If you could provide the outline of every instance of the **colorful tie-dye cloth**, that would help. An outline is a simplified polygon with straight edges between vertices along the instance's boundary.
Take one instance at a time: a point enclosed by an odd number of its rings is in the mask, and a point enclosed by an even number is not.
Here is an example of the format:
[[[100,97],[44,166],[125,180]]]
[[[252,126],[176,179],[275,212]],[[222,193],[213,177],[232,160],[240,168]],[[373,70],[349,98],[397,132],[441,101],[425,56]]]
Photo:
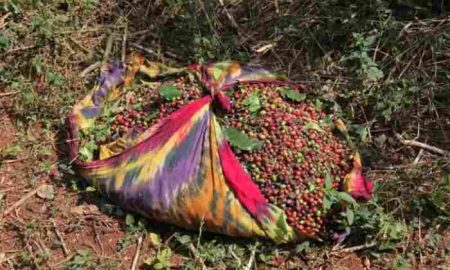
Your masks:
[[[136,55],[126,64],[118,62],[108,64],[102,71],[97,83],[92,92],[74,106],[68,118],[70,154],[82,176],[106,196],[125,209],[155,220],[178,225],[182,227],[196,229],[203,224],[203,229],[231,236],[269,238],[278,243],[297,241],[309,236],[299,234],[290,227],[282,210],[268,202],[234,155],[212,110],[213,100],[218,100],[218,104],[225,109],[229,108],[229,101],[221,91],[241,82],[275,82],[291,84],[285,77],[269,72],[265,69],[242,66],[235,62],[227,62],[205,65],[192,65],[182,69],[171,68],[161,64],[150,62]],[[79,142],[79,132],[92,126],[102,111],[104,102],[118,98],[139,72],[153,78],[187,72],[195,74],[211,94],[190,103],[142,133],[124,138],[103,149],[101,159],[85,163],[78,158]],[[359,155],[355,154],[353,171],[347,176],[345,186],[347,191],[355,197],[370,198],[373,185],[363,177]],[[340,129],[346,133],[345,127],[341,122]]]

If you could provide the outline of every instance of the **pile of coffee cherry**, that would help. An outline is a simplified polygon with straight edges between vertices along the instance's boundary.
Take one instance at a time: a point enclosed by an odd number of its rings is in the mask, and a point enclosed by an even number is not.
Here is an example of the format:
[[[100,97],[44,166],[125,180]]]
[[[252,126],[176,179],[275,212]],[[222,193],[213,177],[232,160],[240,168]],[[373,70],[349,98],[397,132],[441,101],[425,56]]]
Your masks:
[[[242,84],[225,92],[231,100],[232,108],[230,112],[217,111],[224,124],[222,128],[234,127],[254,139],[263,143],[261,148],[246,151],[233,147],[237,157],[249,173],[269,202],[284,210],[289,225],[304,235],[318,235],[325,231],[327,214],[323,207],[323,201],[326,194],[325,179],[331,176],[333,188],[339,189],[345,176],[351,169],[351,152],[343,139],[333,133],[332,120],[309,101],[299,102],[291,99],[283,93],[288,90],[293,91],[291,87],[266,83]],[[154,82],[131,89],[122,96],[117,106],[122,109],[114,115],[110,122],[109,139],[97,143],[106,143],[126,134],[135,128],[145,130],[188,103],[205,95],[200,84],[188,76],[185,76],[160,82]],[[160,89],[168,84],[180,91],[179,95],[170,100],[161,96]],[[249,108],[248,98],[252,95],[257,95],[258,108]],[[108,116],[102,116],[97,120],[106,123]]]
[[[265,84],[245,84],[230,93],[233,106],[232,111],[224,116],[227,125],[237,128],[253,138],[263,142],[263,147],[252,151],[241,151],[235,148],[235,153],[240,161],[245,167],[270,203],[274,204],[283,209],[287,217],[288,224],[300,232],[307,235],[315,235],[323,232],[326,220],[326,214],[323,208],[323,199],[325,195],[325,178],[331,175],[333,188],[339,188],[346,174],[351,170],[349,158],[351,154],[343,139],[333,134],[331,120],[327,119],[326,115],[309,102],[297,102],[287,99],[283,93],[290,87]],[[250,112],[246,102],[249,96],[257,94],[261,108],[255,112]]]
[[[117,112],[112,111],[113,115],[103,115],[96,120],[100,123],[107,123],[109,118],[113,118],[109,126],[109,132],[110,136],[104,140],[96,142],[99,144],[107,143],[127,134],[132,130],[144,131],[162,119],[179,109],[186,104],[201,97],[202,95],[202,87],[192,79],[187,76],[183,76],[175,79],[169,79],[162,82],[155,82],[147,83],[143,86],[132,88],[125,92],[116,105],[114,106],[120,110]],[[160,89],[167,86],[176,88],[180,94],[169,100],[160,95]]]

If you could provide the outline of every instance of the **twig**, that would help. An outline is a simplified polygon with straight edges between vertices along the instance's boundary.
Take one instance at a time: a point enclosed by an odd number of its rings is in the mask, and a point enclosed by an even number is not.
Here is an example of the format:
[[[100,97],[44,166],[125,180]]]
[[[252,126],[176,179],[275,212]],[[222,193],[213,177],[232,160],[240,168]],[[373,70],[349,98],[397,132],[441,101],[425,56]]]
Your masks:
[[[98,61],[99,62],[96,62],[92,64],[86,68],[81,72],[79,76],[82,77],[88,76],[86,75],[88,74],[96,69],[101,67],[102,65],[102,63]]]
[[[433,146],[423,143],[419,142],[415,140],[407,140],[402,137],[399,133],[395,133],[395,137],[403,144],[405,145],[419,147],[431,152],[441,155],[449,155],[450,157],[450,153],[444,150],[437,147]]]
[[[423,154],[424,149],[420,149],[418,154],[414,160],[413,163],[414,165],[418,164],[418,163],[420,160]]]
[[[15,209],[23,204],[29,199],[37,193],[41,188],[45,187],[45,185],[42,185],[37,188],[31,191],[25,195],[18,201],[11,206],[3,212],[1,216],[2,218],[6,216]]]
[[[68,257],[50,266],[50,269],[55,269],[62,264],[63,264],[69,261],[75,257],[76,255],[77,254],[73,254]]]
[[[135,43],[131,42],[129,44],[133,47],[139,50],[144,53],[146,53],[150,55],[155,56],[163,61],[164,61],[164,57],[160,54],[151,49],[147,48]]]
[[[255,256],[255,250],[252,250],[251,252],[251,256],[245,268],[243,269],[246,270],[250,270],[253,264],[253,263]]]
[[[14,254],[10,256],[1,260],[0,261],[0,265],[4,263],[5,262],[6,262],[12,259],[18,255],[19,254]]]
[[[69,37],[69,40],[73,42],[78,47],[84,51],[89,54],[90,52],[90,50],[86,48],[80,43],[72,37]]]
[[[72,30],[57,32],[55,34],[63,35],[65,34],[80,33],[95,32],[102,31],[108,29],[116,29],[115,27],[109,26],[103,26],[101,27],[97,27],[85,29]]]
[[[56,224],[54,220],[52,220],[52,224],[56,235],[61,244],[61,246],[65,255],[68,256],[69,256],[70,252],[66,245],[64,240],[59,231],[57,228]]]
[[[219,2],[224,11],[230,22],[232,26],[233,27],[234,27],[237,32],[239,36],[242,36],[240,27],[239,26],[235,20],[233,16],[226,7],[223,0],[219,0]]]
[[[385,171],[398,170],[407,169],[416,166],[423,166],[431,164],[431,162],[428,162],[420,161],[417,163],[412,163],[400,165],[379,166],[376,166],[372,167],[371,171],[374,172],[376,172],[381,171],[379,172]]]
[[[21,92],[22,91],[10,91],[12,92],[0,93],[0,97],[4,97],[17,94]]]
[[[125,63],[126,57],[126,49],[127,37],[127,33],[128,27],[126,26],[124,30],[124,32],[122,42],[122,46],[121,59],[122,63]]]
[[[366,249],[373,247],[377,245],[377,242],[373,241],[375,242],[368,243],[364,243],[366,244],[351,247],[347,248],[339,249],[332,252],[333,253],[349,253]]]
[[[206,264],[205,266],[204,261],[196,254],[198,253],[196,249],[192,243],[190,243],[188,247],[189,247],[189,249],[194,256],[200,263],[202,267],[202,269],[206,269]]]
[[[113,43],[114,38],[113,40],[114,35],[115,34],[111,33],[110,34],[107,41],[105,49],[102,60],[103,63],[106,63],[109,57],[109,55],[111,51]]]
[[[135,270],[138,262],[140,251],[143,239],[143,238],[142,234],[138,239],[138,241],[136,251],[131,268],[131,270]]]
[[[348,85],[348,83],[342,82],[331,82],[327,81],[313,80],[296,80],[295,83],[311,83],[326,84],[343,85]]]
[[[378,41],[378,42],[373,54],[372,61],[374,62],[376,61],[377,53],[379,49],[379,46],[381,41]]]
[[[21,47],[13,49],[8,51],[4,54],[1,56],[5,55],[20,51],[25,50],[33,49],[34,48],[38,47],[38,45],[31,45],[29,46]]]
[[[5,23],[5,20],[12,14],[9,12],[5,14],[5,15],[0,18],[0,29],[1,29],[7,25],[7,23]]]
[[[16,189],[18,188],[15,186],[12,187],[3,189],[0,190],[0,193],[4,193],[4,192]]]
[[[238,262],[239,266],[241,263],[241,259],[237,256],[233,250],[230,250],[230,253],[234,259]]]
[[[104,248],[101,240],[100,239],[97,229],[96,223],[95,222],[91,223],[93,224],[93,228],[95,236],[95,238],[100,247],[101,251],[101,256],[104,256]]]
[[[0,161],[0,164],[7,164],[19,162],[23,161],[29,158],[28,156],[26,157],[16,159],[8,160],[4,160]]]

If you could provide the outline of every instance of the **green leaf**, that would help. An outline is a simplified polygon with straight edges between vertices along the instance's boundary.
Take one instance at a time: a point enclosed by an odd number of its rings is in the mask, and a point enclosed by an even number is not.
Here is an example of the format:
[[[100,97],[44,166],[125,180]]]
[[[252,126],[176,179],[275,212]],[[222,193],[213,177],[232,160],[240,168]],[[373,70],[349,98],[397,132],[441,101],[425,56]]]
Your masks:
[[[292,101],[299,102],[304,101],[306,98],[306,94],[301,93],[298,91],[291,88],[286,88],[281,91],[281,96],[288,99]]]
[[[357,204],[354,198],[349,194],[345,192],[338,192],[337,194],[338,198],[344,201],[355,205]]]
[[[162,97],[166,100],[168,101],[172,101],[173,99],[182,95],[182,92],[177,89],[174,85],[164,85],[160,87],[159,92]]]
[[[366,141],[368,133],[367,129],[366,128],[359,125],[353,125],[354,128],[356,132],[360,135],[360,139],[362,142]]]
[[[126,217],[125,222],[127,226],[131,226],[134,225],[135,221],[135,219],[133,215],[131,214],[127,214]]]
[[[411,266],[406,259],[399,256],[398,255],[394,263],[393,269],[396,270],[406,270],[411,269]]]
[[[51,185],[42,185],[37,191],[38,198],[39,197],[44,199],[53,200],[55,196],[53,186]]]
[[[215,80],[219,80],[223,72],[222,68],[218,67],[214,68],[212,70],[213,79]]]
[[[256,92],[252,92],[243,102],[243,104],[249,108],[247,109],[251,112],[256,112],[260,110],[261,109],[261,105],[258,93]]]
[[[167,248],[164,249],[159,251],[157,254],[155,259],[151,261],[146,259],[145,264],[150,265],[152,265],[154,269],[166,269],[170,268],[171,264],[170,259],[172,255],[172,253],[171,249],[167,247]]]
[[[176,238],[180,243],[180,244],[184,245],[191,242],[192,240],[190,236],[188,235],[184,235],[180,236],[177,236]]]
[[[324,131],[317,123],[313,122],[310,122],[305,125],[304,124],[303,130],[313,129],[314,130],[318,132],[319,132],[323,133]]]
[[[448,191],[450,191],[450,173],[448,174],[444,177],[444,188]]]
[[[230,127],[230,128],[225,129],[224,134],[227,139],[231,145],[239,149],[247,151],[255,150],[261,148],[263,144],[263,142],[256,139],[252,138],[238,129],[234,127]]]
[[[92,186],[88,186],[85,191],[88,192],[95,192],[96,190],[96,188]]]
[[[349,225],[352,225],[354,221],[354,214],[353,210],[352,210],[349,208],[347,208],[346,215],[347,221]]]
[[[450,254],[450,243],[445,249],[445,253],[448,254]]]
[[[81,147],[79,151],[80,158],[85,161],[92,161],[94,157],[93,150],[89,148],[91,147],[86,146],[82,147]]]
[[[383,71],[378,68],[374,66],[373,66],[369,68],[366,73],[369,80],[376,81],[384,77]]]
[[[297,253],[308,252],[310,248],[310,244],[309,241],[306,241],[302,243],[298,245],[297,245],[295,250]]]
[[[332,201],[330,200],[328,196],[325,196],[323,199],[323,208],[326,210],[330,209],[332,204]]]
[[[10,39],[6,36],[5,35],[0,33],[0,48],[6,48],[10,46]]]
[[[153,247],[157,247],[161,245],[161,238],[159,234],[153,233],[151,232],[147,235],[150,242]]]
[[[332,179],[330,174],[328,172],[327,175],[325,177],[325,189],[328,190],[332,190],[333,188],[332,183]]]
[[[46,76],[49,84],[55,86],[59,87],[67,85],[66,84],[66,82],[62,74],[55,72],[57,73],[51,72],[47,72]]]

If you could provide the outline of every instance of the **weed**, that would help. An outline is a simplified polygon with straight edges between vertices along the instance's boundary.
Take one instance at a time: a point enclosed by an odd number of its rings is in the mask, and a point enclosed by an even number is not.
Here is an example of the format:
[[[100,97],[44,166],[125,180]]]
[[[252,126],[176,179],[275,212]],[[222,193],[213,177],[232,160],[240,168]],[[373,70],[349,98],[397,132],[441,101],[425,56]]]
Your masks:
[[[4,148],[0,154],[0,158],[3,159],[9,159],[16,158],[17,156],[22,150],[21,146],[18,144],[11,144],[13,145],[8,145]]]
[[[373,60],[369,55],[371,46],[373,46],[377,38],[377,34],[369,35],[364,35],[356,33],[353,35],[355,40],[354,45],[351,49],[350,48],[351,52],[348,56],[344,56],[341,60],[342,62],[349,61],[353,61],[357,62],[350,66],[352,66],[355,69],[357,74],[363,81],[368,80],[372,82],[380,80],[384,76],[383,72]],[[368,83],[364,83],[365,86]]]
[[[135,218],[132,214],[127,214],[125,219],[126,229],[125,235],[121,238],[119,239],[118,244],[118,251],[122,251],[123,250],[133,243],[135,243],[138,235],[146,232],[146,226],[145,221],[141,220],[136,221]]]
[[[10,38],[7,37],[7,36],[2,33],[0,33],[0,49],[6,50],[10,45],[11,41],[10,42]]]
[[[167,269],[171,267],[171,265],[172,265],[170,260],[172,255],[172,252],[170,248],[167,247],[157,252],[156,257],[153,259],[146,259],[144,262],[145,265],[150,266],[154,269],[157,270]]]
[[[67,269],[72,270],[79,270],[86,269],[90,268],[94,266],[93,255],[91,251],[86,249],[80,249],[76,251],[76,255],[73,258],[67,265]]]

